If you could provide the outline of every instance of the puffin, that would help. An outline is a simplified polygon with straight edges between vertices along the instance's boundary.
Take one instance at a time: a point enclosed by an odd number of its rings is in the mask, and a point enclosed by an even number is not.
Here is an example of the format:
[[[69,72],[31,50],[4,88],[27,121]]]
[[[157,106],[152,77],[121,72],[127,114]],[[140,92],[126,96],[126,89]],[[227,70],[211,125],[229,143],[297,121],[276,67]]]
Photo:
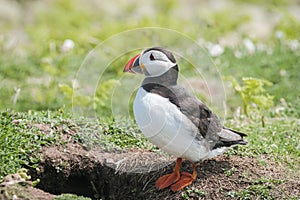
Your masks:
[[[248,135],[223,126],[218,116],[214,113],[200,100],[177,83],[178,79],[179,69],[178,65],[174,56],[170,51],[162,47],[153,47],[145,50],[128,61],[124,68],[123,72],[129,72],[135,74],[144,74],[145,76],[141,86],[138,88],[133,105],[133,111],[135,120],[139,128],[149,141],[165,152],[177,157],[176,163],[172,173],[164,175],[156,180],[155,187],[159,189],[169,188],[173,191],[179,191],[190,184],[197,179],[197,162],[217,156],[225,152],[230,146],[237,145],[245,145],[248,143],[243,138]],[[190,160],[193,164],[193,173],[180,172],[181,165],[183,159]]]

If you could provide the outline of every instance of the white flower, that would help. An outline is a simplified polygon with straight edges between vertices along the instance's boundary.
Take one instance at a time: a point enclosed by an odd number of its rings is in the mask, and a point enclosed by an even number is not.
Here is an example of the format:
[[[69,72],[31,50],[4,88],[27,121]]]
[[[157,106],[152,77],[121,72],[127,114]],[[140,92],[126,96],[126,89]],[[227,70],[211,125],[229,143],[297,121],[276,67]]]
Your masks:
[[[77,79],[73,79],[72,82],[72,88],[74,89],[78,89],[79,87],[79,83]]]
[[[300,45],[298,40],[292,40],[288,42],[288,44],[289,48],[293,51],[295,51],[299,48],[299,44]]]
[[[241,51],[238,51],[238,50],[234,52],[234,56],[237,58],[242,58],[243,54],[242,55]]]
[[[73,40],[70,39],[66,39],[61,47],[61,51],[63,52],[67,52],[73,49],[75,45],[74,41],[73,43]]]
[[[281,69],[279,73],[280,73],[280,76],[286,76],[287,72],[285,69]]]
[[[222,46],[218,44],[214,44],[214,45],[209,46],[209,52],[211,56],[215,57],[223,54],[224,52],[224,47],[222,47]]]
[[[249,54],[254,54],[256,49],[255,45],[254,44],[250,39],[247,38],[243,40],[243,43]]]
[[[196,41],[197,44],[201,46],[205,45],[205,40],[202,38],[198,38]]]
[[[285,36],[284,32],[283,32],[279,30],[278,29],[275,33],[275,37],[278,39],[283,39]]]
[[[258,43],[256,46],[258,51],[266,51],[268,47],[266,47],[268,46],[262,43]]]

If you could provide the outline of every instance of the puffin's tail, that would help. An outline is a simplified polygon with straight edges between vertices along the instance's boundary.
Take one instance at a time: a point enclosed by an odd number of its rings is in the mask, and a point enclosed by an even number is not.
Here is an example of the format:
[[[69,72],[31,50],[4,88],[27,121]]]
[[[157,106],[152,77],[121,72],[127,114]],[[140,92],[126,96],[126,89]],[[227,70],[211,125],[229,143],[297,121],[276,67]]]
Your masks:
[[[218,142],[217,142],[213,148],[214,149],[222,147],[228,147],[234,145],[247,145],[245,144],[249,143],[242,138],[248,136],[244,133],[240,132],[224,127],[223,127],[222,131],[219,132],[218,135],[220,137]]]

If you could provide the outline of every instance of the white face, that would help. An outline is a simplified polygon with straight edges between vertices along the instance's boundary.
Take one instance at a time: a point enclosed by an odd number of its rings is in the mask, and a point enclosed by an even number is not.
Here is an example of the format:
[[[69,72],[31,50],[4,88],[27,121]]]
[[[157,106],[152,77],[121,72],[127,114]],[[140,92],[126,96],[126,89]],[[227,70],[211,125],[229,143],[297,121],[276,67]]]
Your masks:
[[[149,77],[154,77],[159,76],[163,74],[176,65],[176,63],[173,63],[165,54],[160,51],[154,50],[152,50],[145,53],[142,53],[140,57],[139,63],[141,67],[144,74]]]

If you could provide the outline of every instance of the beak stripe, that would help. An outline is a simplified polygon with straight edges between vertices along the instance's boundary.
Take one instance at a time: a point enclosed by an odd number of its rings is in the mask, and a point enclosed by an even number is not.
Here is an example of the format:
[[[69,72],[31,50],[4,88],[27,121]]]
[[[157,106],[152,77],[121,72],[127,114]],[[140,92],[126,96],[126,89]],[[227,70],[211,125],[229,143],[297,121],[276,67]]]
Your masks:
[[[136,63],[136,61],[138,61],[137,63],[137,67],[139,63],[139,58],[140,54],[139,54],[135,56],[131,59],[129,61],[126,65],[123,71],[124,72],[130,72],[134,73],[132,70],[133,66],[134,67]]]
[[[139,65],[140,56],[138,56],[135,60],[132,67],[136,66],[140,66]]]

